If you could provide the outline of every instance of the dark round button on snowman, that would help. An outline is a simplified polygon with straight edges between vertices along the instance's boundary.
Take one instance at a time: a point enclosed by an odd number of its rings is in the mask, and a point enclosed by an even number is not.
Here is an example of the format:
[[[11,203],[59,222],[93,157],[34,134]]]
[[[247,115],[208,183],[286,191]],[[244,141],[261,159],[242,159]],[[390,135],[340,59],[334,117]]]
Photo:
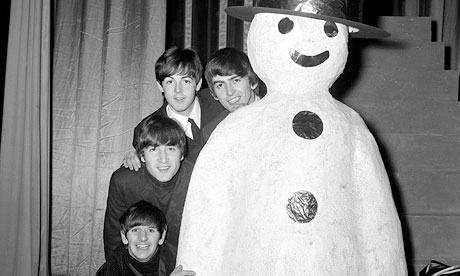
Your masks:
[[[407,275],[401,226],[392,196],[389,181],[376,142],[358,113],[331,97],[329,89],[344,69],[347,60],[349,35],[360,38],[384,38],[389,34],[380,29],[360,23],[356,15],[362,5],[357,1],[335,0],[292,1],[254,1],[254,7],[230,7],[225,10],[230,16],[252,22],[247,37],[248,55],[254,70],[267,86],[267,94],[262,100],[231,113],[216,129],[201,152],[194,169],[184,209],[178,252],[177,264],[196,271],[198,275],[236,275],[240,276],[259,275],[295,276],[313,275],[386,276]]]

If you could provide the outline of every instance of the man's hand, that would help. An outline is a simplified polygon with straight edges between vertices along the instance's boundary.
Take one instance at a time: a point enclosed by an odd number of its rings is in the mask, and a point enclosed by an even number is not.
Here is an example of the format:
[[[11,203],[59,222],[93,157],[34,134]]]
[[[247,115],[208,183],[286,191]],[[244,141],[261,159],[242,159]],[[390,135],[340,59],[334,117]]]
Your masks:
[[[193,271],[189,270],[183,270],[183,269],[182,265],[178,265],[171,273],[169,276],[192,276],[197,274]]]
[[[137,151],[131,151],[127,153],[123,160],[123,166],[126,168],[130,168],[128,169],[133,170],[138,171],[141,166],[141,162],[136,152]]]

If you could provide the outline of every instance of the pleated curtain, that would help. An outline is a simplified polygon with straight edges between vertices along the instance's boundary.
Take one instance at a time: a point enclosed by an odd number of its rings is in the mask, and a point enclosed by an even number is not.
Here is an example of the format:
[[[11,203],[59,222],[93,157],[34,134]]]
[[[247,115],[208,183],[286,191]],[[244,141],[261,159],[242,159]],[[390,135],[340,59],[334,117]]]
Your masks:
[[[0,275],[16,276],[49,275],[49,200],[50,196],[49,187],[50,183],[49,178],[50,166],[49,162],[50,128],[50,65],[51,9],[49,0],[11,0],[7,61],[6,67],[2,121],[0,157],[0,263]]]
[[[105,261],[103,251],[102,230],[109,182],[111,175],[121,164],[123,157],[132,147],[133,128],[141,119],[161,106],[163,98],[156,84],[154,66],[156,60],[164,50],[166,0],[112,0],[108,1],[91,0],[56,1],[53,60],[52,127],[52,192],[51,259],[51,275],[94,275],[99,266]]]

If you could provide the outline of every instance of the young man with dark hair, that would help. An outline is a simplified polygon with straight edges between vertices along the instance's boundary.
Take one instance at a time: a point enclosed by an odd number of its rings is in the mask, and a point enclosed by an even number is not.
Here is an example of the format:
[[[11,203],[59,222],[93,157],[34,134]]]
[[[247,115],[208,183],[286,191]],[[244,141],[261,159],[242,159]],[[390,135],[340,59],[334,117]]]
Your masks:
[[[159,115],[154,115],[141,122],[138,127],[138,133],[136,143],[136,152],[144,165],[137,171],[127,169],[122,166],[113,173],[110,182],[104,224],[104,250],[107,261],[121,243],[119,219],[128,207],[142,199],[158,207],[164,214],[168,223],[168,231],[160,252],[160,276],[169,275],[174,269],[183,208],[193,165],[189,160],[184,160],[186,145],[185,133],[179,124],[173,119]]]
[[[155,71],[157,84],[164,96],[165,100],[162,106],[152,114],[143,119],[143,121],[154,115],[161,115],[176,119],[184,130],[187,137],[187,151],[185,158],[194,163],[204,144],[204,140],[202,136],[202,127],[212,120],[219,114],[225,110],[222,106],[214,101],[208,91],[200,91],[202,80],[203,68],[198,53],[194,50],[190,48],[185,48],[171,47],[164,52],[158,59],[155,65]],[[137,170],[141,164],[136,154],[132,151],[125,156],[123,163],[125,167]],[[139,131],[139,124],[134,131],[133,147],[136,148],[136,142]]]
[[[211,94],[226,110],[204,126],[203,131],[203,136],[206,141],[217,125],[230,113],[240,108],[253,103],[263,97],[266,92],[265,84],[263,84],[253,70],[246,54],[234,48],[223,48],[216,51],[208,62],[205,69],[205,77],[209,87]]]
[[[121,239],[123,243],[118,246],[113,253],[99,269],[95,276],[134,275],[158,275],[159,262],[160,256],[159,249],[165,239],[167,227],[166,224],[166,219],[161,211],[150,203],[142,200],[130,206],[126,212],[119,218]]]

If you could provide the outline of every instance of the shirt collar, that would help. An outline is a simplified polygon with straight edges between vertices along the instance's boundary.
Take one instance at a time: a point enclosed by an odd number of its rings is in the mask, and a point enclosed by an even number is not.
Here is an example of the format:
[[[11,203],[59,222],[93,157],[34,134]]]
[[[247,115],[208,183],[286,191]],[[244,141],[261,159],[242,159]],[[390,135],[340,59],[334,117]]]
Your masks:
[[[198,127],[201,128],[201,109],[198,97],[195,97],[194,105],[192,110],[189,116],[186,116],[179,114],[172,109],[169,105],[169,103],[166,107],[166,112],[168,116],[169,117],[177,120],[181,125],[184,130],[185,130],[188,123],[188,118],[189,118],[193,119]]]

